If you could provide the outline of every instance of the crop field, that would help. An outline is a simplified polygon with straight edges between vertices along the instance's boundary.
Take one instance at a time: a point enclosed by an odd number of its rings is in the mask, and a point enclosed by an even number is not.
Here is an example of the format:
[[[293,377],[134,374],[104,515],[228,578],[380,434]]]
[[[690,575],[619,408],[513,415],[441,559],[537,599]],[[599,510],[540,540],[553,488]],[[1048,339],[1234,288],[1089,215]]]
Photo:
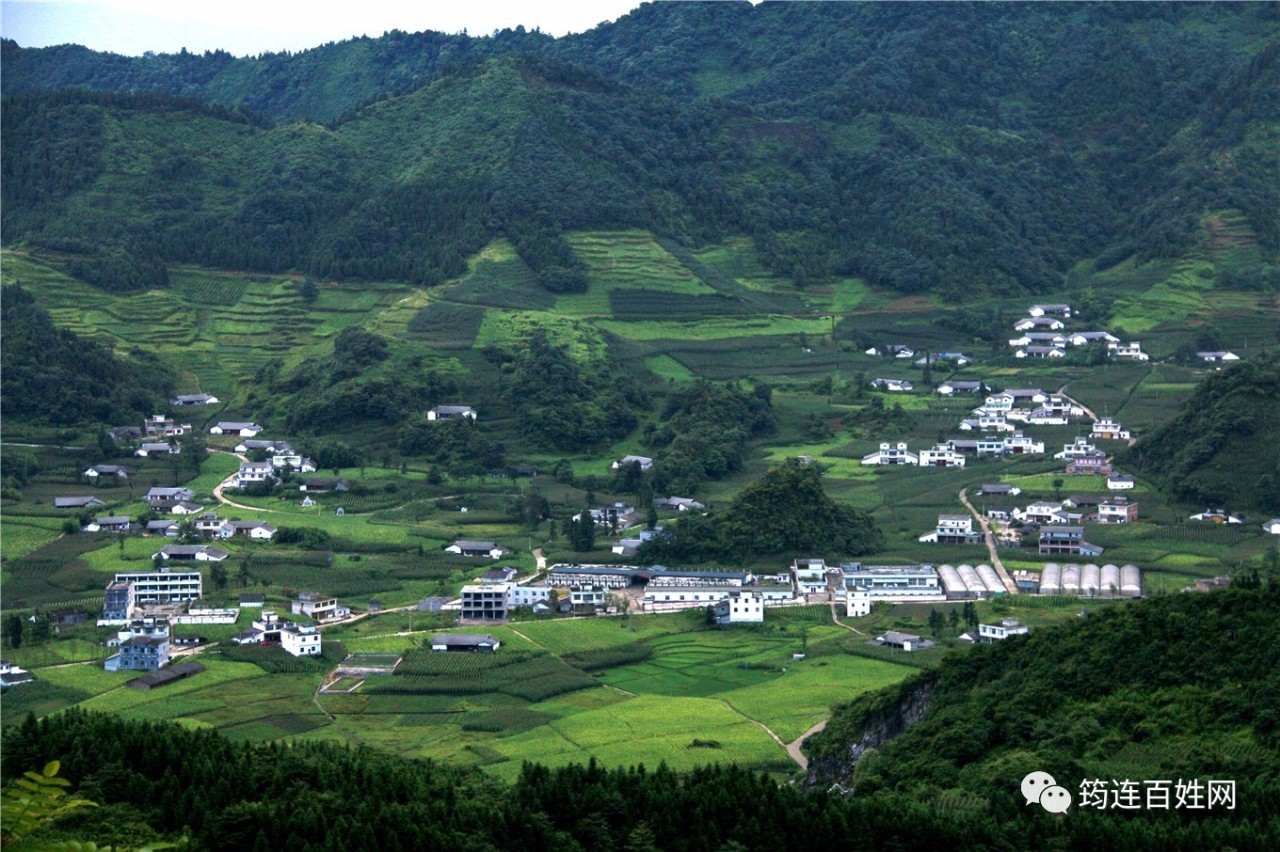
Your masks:
[[[782,749],[757,725],[738,714],[722,702],[707,698],[643,696],[596,710],[569,716],[546,725],[555,736],[550,736],[541,728],[494,742],[490,745],[505,761],[485,768],[502,777],[513,777],[525,759],[553,766],[584,762],[593,755],[604,766],[629,766],[641,761],[652,768],[662,761],[675,771],[688,771],[699,765],[713,762],[734,763],[755,768],[793,768]]]
[[[0,526],[0,548],[3,552],[4,561],[21,557],[58,538],[62,533],[62,520],[55,518],[38,518],[7,515]]]
[[[746,716],[764,723],[787,742],[796,739],[816,723],[829,717],[832,706],[849,700],[859,694],[896,683],[915,672],[914,668],[857,656],[843,655],[817,657],[787,664],[783,674],[768,681],[720,693],[715,695]]]

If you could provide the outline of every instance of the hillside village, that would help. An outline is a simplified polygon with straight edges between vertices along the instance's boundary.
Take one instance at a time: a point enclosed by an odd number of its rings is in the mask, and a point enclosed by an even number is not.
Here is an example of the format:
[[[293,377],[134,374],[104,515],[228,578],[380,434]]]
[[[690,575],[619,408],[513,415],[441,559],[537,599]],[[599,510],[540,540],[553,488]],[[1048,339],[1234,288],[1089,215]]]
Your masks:
[[[1090,526],[1133,524],[1141,519],[1136,477],[1115,468],[1112,448],[1133,445],[1136,433],[1064,393],[1032,387],[995,388],[994,378],[949,378],[923,389],[907,379],[875,378],[869,386],[885,394],[924,393],[977,403],[951,428],[976,437],[953,437],[913,449],[907,441],[884,440],[860,464],[874,468],[964,469],[968,465],[989,466],[1006,457],[1051,457],[1054,499],[1015,500],[1023,491],[1010,482],[984,482],[961,491],[956,513],[938,513],[936,528],[917,536],[919,543],[938,547],[937,558],[912,564],[871,564],[806,557],[769,568],[735,571],[629,564],[649,542],[662,541],[677,518],[706,515],[707,504],[688,496],[655,496],[640,509],[622,500],[590,507],[566,520],[620,562],[503,564],[515,548],[495,541],[455,539],[440,551],[463,560],[494,563],[448,594],[429,596],[394,609],[426,613],[456,630],[431,643],[433,651],[498,651],[501,641],[475,630],[533,619],[616,617],[698,610],[714,625],[764,624],[778,608],[826,606],[835,620],[864,618],[880,605],[966,603],[1017,596],[1103,600],[1139,597],[1145,590],[1139,566],[1091,563],[1107,549],[1085,539]],[[264,513],[247,518],[238,496],[292,500],[297,507],[344,515],[343,497],[355,497],[345,476],[315,477],[320,465],[287,440],[262,437],[265,428],[250,420],[208,419],[201,439],[189,419],[158,412],[137,426],[101,424],[103,433],[124,453],[149,462],[178,463],[184,449],[207,456],[207,449],[236,458],[237,466],[208,495],[183,486],[153,486],[139,496],[146,509],[137,516],[104,513],[120,503],[87,493],[53,495],[52,507],[69,517],[67,530],[90,536],[110,535],[123,552],[126,537],[150,541],[150,570],[118,571],[109,579],[99,605],[33,613],[30,620],[48,619],[59,632],[98,613],[97,626],[115,630],[104,642],[106,671],[182,671],[171,678],[137,682],[148,689],[200,674],[202,666],[181,662],[209,647],[199,625],[244,627],[221,641],[239,646],[276,647],[292,657],[318,657],[325,632],[383,611],[380,600],[344,603],[320,586],[273,597],[291,614],[282,618],[260,593],[230,594],[226,562],[234,554],[248,561],[273,549],[282,527]],[[1067,330],[1072,308],[1065,304],[1035,304],[1012,327],[1023,336],[1009,340],[1015,358],[1064,358],[1068,347],[1095,347],[1103,360],[1147,359],[1137,342],[1128,344],[1105,332]],[[871,357],[970,367],[973,359],[958,353],[924,353],[900,342],[866,350]],[[138,472],[131,464],[97,463],[81,471],[90,491],[104,483],[131,485]],[[653,474],[654,458],[627,453],[609,464],[610,472],[639,481]],[[473,404],[438,404],[425,412],[428,423],[482,421]],[[178,394],[170,401],[174,412],[223,411],[213,394]],[[1002,562],[1026,550],[1041,556],[1082,560],[1045,563],[1039,571],[1007,570]],[[935,645],[914,634],[891,631],[868,642],[907,651]],[[1027,629],[1008,618],[961,639],[995,641]],[[1077,436],[1051,456],[1038,432],[1044,427],[1074,427]],[[988,562],[946,561],[945,549],[987,547]],[[1219,509],[1192,515],[1190,520],[1234,524],[1244,520]],[[1229,352],[1202,352],[1197,355],[1207,365],[1237,359]],[[537,470],[526,464],[518,473],[536,480]],[[1272,520],[1265,532],[1280,535],[1280,522]],[[254,549],[237,553],[241,540]]]

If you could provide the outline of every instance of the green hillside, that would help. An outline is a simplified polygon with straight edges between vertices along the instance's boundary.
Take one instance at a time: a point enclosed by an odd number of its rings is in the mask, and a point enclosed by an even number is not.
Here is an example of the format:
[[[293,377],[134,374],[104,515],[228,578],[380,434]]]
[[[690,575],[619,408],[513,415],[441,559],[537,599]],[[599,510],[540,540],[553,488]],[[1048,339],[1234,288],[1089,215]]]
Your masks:
[[[496,237],[507,236],[549,291],[582,290],[582,267],[561,235],[578,228],[643,227],[688,249],[731,235],[752,237],[765,268],[803,285],[849,275],[906,292],[937,291],[949,297],[1051,290],[1078,261],[1180,257],[1196,244],[1205,211],[1232,209],[1242,218],[1214,238],[1253,240],[1271,269],[1254,272],[1272,283],[1279,236],[1275,157],[1276,34],[1268,5],[1077,7],[1067,16],[1033,6],[771,6],[650,4],[612,25],[562,39],[511,31],[488,37],[388,34],[290,54],[237,60],[223,54],[126,60],[68,47],[29,51],[6,41],[5,239],[98,253],[346,279],[440,282],[463,271],[465,259]],[[91,80],[94,88],[147,95],[68,94]],[[275,128],[255,126],[230,109],[254,111]]]
[[[1142,438],[1128,453],[1138,467],[1182,499],[1215,507],[1242,505],[1256,506],[1266,512],[1280,511],[1280,360],[1274,357],[1232,365],[1203,379],[1178,416]]]

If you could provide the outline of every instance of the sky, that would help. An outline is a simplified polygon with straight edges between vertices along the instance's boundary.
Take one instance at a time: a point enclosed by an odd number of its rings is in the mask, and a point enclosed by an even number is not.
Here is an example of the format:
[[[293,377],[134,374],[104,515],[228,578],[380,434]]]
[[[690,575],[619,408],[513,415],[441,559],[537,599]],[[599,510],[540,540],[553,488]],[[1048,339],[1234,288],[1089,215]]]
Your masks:
[[[557,36],[587,30],[602,22],[615,20],[640,4],[640,0],[385,0],[135,0],[0,0],[0,34],[26,48],[72,43],[98,50],[136,56],[146,52],[173,53],[185,48],[193,52],[222,49],[239,56],[286,50],[297,51],[361,35],[376,37],[389,30],[458,32],[465,30],[473,36],[487,35],[495,30],[520,25]]]

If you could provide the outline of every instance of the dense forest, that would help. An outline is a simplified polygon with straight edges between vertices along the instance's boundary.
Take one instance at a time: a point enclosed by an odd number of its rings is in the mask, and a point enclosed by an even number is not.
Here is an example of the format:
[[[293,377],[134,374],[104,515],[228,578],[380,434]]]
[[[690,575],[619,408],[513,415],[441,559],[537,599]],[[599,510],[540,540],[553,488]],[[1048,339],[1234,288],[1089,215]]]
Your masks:
[[[608,768],[592,764],[553,769],[527,765],[510,788],[476,771],[325,743],[252,745],[171,724],[130,721],[74,710],[4,728],[5,781],[56,760],[75,795],[100,805],[77,810],[25,840],[28,849],[68,840],[134,845],[184,837],[197,849],[556,849],[696,850],[1026,848],[1275,848],[1280,842],[1280,720],[1273,697],[1280,692],[1280,584],[1244,576],[1240,588],[1210,595],[1175,595],[1121,607],[948,659],[939,668],[846,705],[807,747],[813,757],[808,792],[738,768],[712,766],[681,776],[661,767]],[[1062,818],[1025,805],[1018,782],[1031,769],[1049,771],[1073,791],[1081,777],[1232,778],[1237,784],[1234,809],[1073,809]],[[855,770],[846,755],[909,698],[927,691],[923,717],[897,738],[866,751]],[[1126,765],[1124,755],[1140,746],[1142,758]]]
[[[876,551],[883,546],[883,535],[872,515],[845,504],[836,503],[824,490],[819,466],[792,458],[744,487],[727,507],[714,512],[680,519],[674,526],[640,546],[639,558],[647,563],[688,562],[709,559],[748,561],[758,556],[782,554],[789,557],[820,554],[859,555]]]
[[[96,341],[83,339],[70,331],[56,328],[47,312],[36,305],[34,298],[25,290],[17,285],[5,287],[0,297],[0,337],[4,338],[0,354],[0,393],[4,400],[4,417],[54,425],[76,424],[88,421],[103,423],[138,421],[166,403],[173,391],[173,377],[168,367],[151,353],[134,349],[123,359]]]
[[[1226,820],[1205,810],[1147,809],[1116,816],[1116,810],[1074,807],[1065,821],[1078,839],[1109,837],[1118,848],[1264,848],[1275,842],[1280,826],[1280,721],[1275,698],[1280,692],[1280,630],[1280,560],[1272,553],[1265,568],[1269,583],[1255,572],[1238,577],[1237,587],[1223,594],[1166,595],[1131,606],[1112,607],[1062,625],[946,658],[940,667],[837,708],[826,729],[805,743],[811,758],[809,783],[823,789],[835,781],[846,785],[855,800],[874,801],[886,794],[920,801],[948,795],[961,811],[1001,815],[1011,836],[1044,830],[1043,813],[1028,812],[1017,783],[1030,771],[1049,771],[1081,804],[1080,779],[1228,778],[1236,781],[1235,809]],[[1044,847],[1043,840],[1011,843],[1016,848]]]
[[[272,271],[295,270],[329,278],[438,282],[463,271],[463,259],[497,236],[508,236],[547,290],[581,289],[584,270],[560,234],[576,227],[641,227],[690,245],[734,233],[752,236],[766,265],[800,283],[848,273],[903,291],[1015,293],[1050,288],[1080,259],[1174,256],[1196,243],[1204,210],[1241,209],[1266,252],[1280,250],[1280,175],[1273,154],[1278,45],[1274,4],[1082,4],[1066,10],[1027,4],[660,4],[645,5],[617,22],[561,39],[516,29],[485,36],[389,33],[292,54],[117,57],[70,46],[32,50],[3,42],[5,242],[25,241],[84,253],[71,271],[88,282],[120,289],[150,280],[157,259]],[[135,164],[127,174],[109,167],[123,158]]]
[[[1272,356],[1232,365],[1205,378],[1179,415],[1141,438],[1127,453],[1131,461],[1147,474],[1158,480],[1181,500],[1202,503],[1207,507],[1257,506],[1268,511],[1280,512],[1280,358]]]

